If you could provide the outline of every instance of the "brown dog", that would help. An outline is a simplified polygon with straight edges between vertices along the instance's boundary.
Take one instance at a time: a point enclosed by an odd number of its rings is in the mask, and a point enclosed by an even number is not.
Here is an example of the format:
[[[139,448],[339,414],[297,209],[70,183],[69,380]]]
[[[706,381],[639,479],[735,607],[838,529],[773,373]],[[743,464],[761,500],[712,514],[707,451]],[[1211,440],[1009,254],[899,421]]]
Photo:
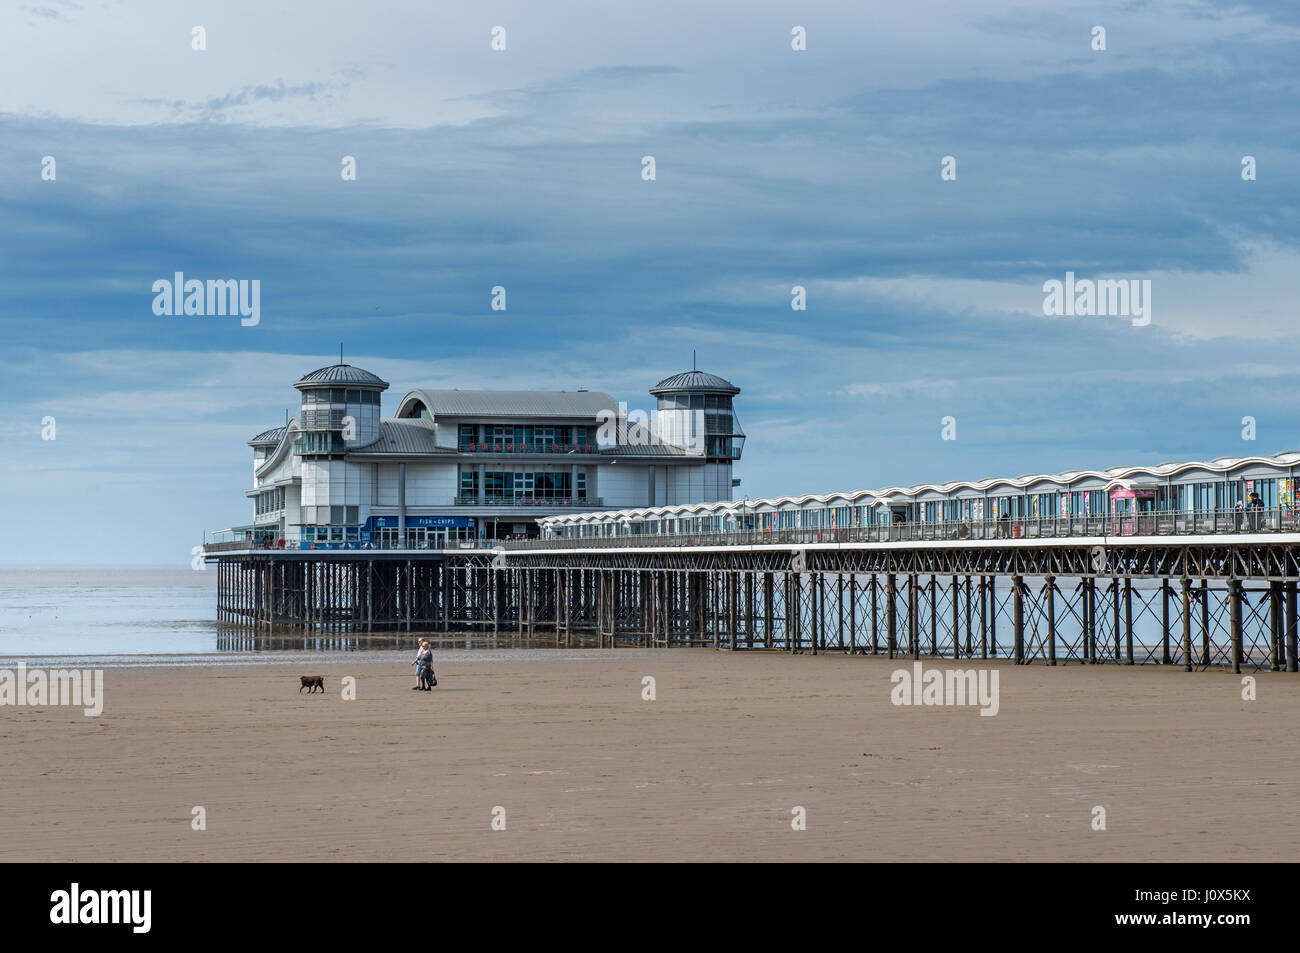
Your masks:
[[[308,688],[310,694],[317,688],[324,693],[323,676],[300,676],[301,685],[299,690],[301,694],[303,688]]]

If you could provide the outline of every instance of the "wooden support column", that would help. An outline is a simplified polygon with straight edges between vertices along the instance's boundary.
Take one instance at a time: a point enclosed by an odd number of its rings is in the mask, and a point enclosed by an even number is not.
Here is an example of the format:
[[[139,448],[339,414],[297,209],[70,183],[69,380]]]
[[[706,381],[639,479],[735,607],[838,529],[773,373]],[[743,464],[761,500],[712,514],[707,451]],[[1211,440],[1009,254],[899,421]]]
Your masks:
[[[775,609],[774,604],[774,577],[772,572],[765,572],[763,577],[764,589],[764,647],[770,650],[773,646]]]
[[[801,648],[799,594],[796,574],[788,571],[782,574],[783,598],[785,610],[784,614],[785,648],[788,652],[795,652]]]
[[[1162,578],[1161,583],[1162,613],[1162,655],[1161,664],[1167,665],[1171,664],[1170,641],[1170,626],[1171,584],[1169,578]]]
[[[1048,662],[1049,666],[1057,666],[1056,646],[1057,638],[1056,625],[1055,602],[1056,587],[1055,576],[1049,574],[1045,578],[1044,590],[1047,600],[1047,624],[1048,630],[1047,634]]]
[[[895,575],[891,573],[885,575],[886,585],[887,642],[889,659],[894,659],[897,645],[896,594]]]
[[[1092,639],[1095,631],[1094,618],[1094,607],[1092,601],[1092,585],[1093,579],[1089,577],[1081,577],[1081,593],[1083,624],[1083,661],[1090,664],[1093,660]]]
[[[909,652],[914,658],[919,660],[920,652],[919,625],[919,604],[920,592],[919,575],[915,572],[909,573],[908,620]]]
[[[952,617],[951,633],[953,648],[953,660],[960,659],[960,640],[959,617],[960,587],[959,578],[956,574],[951,579],[951,586],[950,590]]]
[[[968,574],[965,578],[965,618],[966,640],[965,653],[968,658],[973,655],[972,604],[972,576]]]
[[[930,656],[934,658],[937,654],[937,576],[932,572],[929,585],[930,617]]]
[[[1132,576],[1126,576],[1124,580],[1124,602],[1126,651],[1127,655],[1126,664],[1131,665],[1135,664],[1134,656],[1133,633],[1132,588]]]
[[[856,599],[857,592],[856,581],[856,573],[849,573],[849,626],[850,644],[849,648],[850,654],[856,654],[858,649],[856,636],[857,632]]]
[[[878,654],[879,649],[878,638],[878,600],[879,588],[877,575],[873,573],[871,577],[871,612],[870,631],[871,651],[872,655]]]
[[[838,646],[842,653],[845,647],[844,634],[844,578],[842,573],[837,573],[837,590],[836,594],[837,616],[838,623],[837,630]]]
[[[1109,589],[1112,598],[1113,644],[1113,657],[1116,664],[1121,661],[1122,648],[1121,643],[1122,636],[1120,583],[1118,576],[1112,576]]]
[[[1183,577],[1180,581],[1182,593],[1182,648],[1184,659],[1184,671],[1190,673],[1193,669],[1192,659],[1191,622],[1192,603],[1191,582],[1189,577]]]
[[[987,577],[981,575],[979,584],[980,602],[980,624],[981,646],[981,659],[988,659],[988,634],[987,601]]]
[[[733,572],[727,572],[726,577],[727,621],[729,650],[734,651],[736,647],[736,625],[737,577]]]
[[[1300,637],[1300,614],[1297,601],[1297,582],[1289,579],[1285,584],[1286,622],[1286,670],[1291,673],[1297,672],[1298,664],[1298,653]]]
[[[993,659],[997,657],[997,612],[996,589],[996,576],[990,575],[988,579],[989,607],[989,628],[990,648]]]
[[[1231,661],[1234,675],[1240,673],[1243,653],[1242,648],[1242,581],[1236,578],[1228,580],[1228,590],[1230,618]]]
[[[1024,664],[1024,584],[1023,577],[1017,575],[1012,577],[1014,617],[1013,644],[1013,655],[1015,664]]]
[[[1269,592],[1270,648],[1270,663],[1272,671],[1280,671],[1284,664],[1282,609],[1283,600],[1282,595],[1282,583],[1278,581],[1271,581]]]
[[[1203,579],[1200,588],[1202,652],[1202,666],[1209,666],[1211,660],[1210,639],[1209,594],[1208,579]]]
[[[822,589],[822,573],[810,574],[809,581],[811,654],[815,657],[818,653],[819,647],[822,611],[824,599],[824,593]]]

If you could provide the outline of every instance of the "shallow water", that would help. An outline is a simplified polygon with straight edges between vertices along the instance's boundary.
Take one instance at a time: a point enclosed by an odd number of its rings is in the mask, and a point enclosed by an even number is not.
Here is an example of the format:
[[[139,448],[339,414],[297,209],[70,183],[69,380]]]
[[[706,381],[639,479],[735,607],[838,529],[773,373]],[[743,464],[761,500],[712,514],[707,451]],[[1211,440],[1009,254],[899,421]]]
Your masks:
[[[0,568],[0,655],[26,657],[36,655],[88,656],[163,653],[204,653],[216,651],[218,634],[215,620],[215,572],[176,568]]]
[[[198,664],[200,656],[218,656],[233,663],[283,662],[334,655],[411,653],[420,633],[324,633],[281,630],[275,634],[216,622],[216,573],[181,567],[149,568],[0,568],[0,658],[23,659],[57,657],[67,665],[79,658],[95,658],[98,664]],[[492,658],[509,661],[513,653],[529,652],[531,657],[583,658],[582,650],[557,646],[553,640],[517,641],[510,633],[494,638],[490,635],[431,636],[436,651],[463,653],[489,649]],[[1152,659],[1161,638],[1158,600],[1150,580],[1135,584],[1134,629],[1135,654],[1139,660]],[[1260,655],[1267,644],[1267,625],[1260,593],[1249,593],[1246,617],[1246,656]],[[996,656],[1011,654],[1011,608],[1009,580],[999,579]],[[1080,643],[1081,619],[1064,602],[1058,605],[1058,626],[1062,643]],[[1221,601],[1213,605],[1214,658],[1226,658],[1226,614]],[[1098,622],[1103,655],[1113,647],[1113,618],[1108,610]],[[1046,627],[1040,611],[1026,610],[1029,642],[1040,639]],[[1176,593],[1171,605],[1174,654],[1178,657],[1181,599]],[[837,646],[835,607],[828,612],[827,649]],[[951,603],[944,596],[937,614],[944,629],[949,625]],[[1194,609],[1194,641],[1199,655],[1200,609]],[[928,625],[928,605],[922,604],[923,631]],[[940,634],[939,645],[949,649],[951,636]],[[1037,590],[1041,580],[1025,579],[1031,591]],[[1068,595],[1077,583],[1068,580],[1061,587]],[[859,603],[859,610],[869,612],[869,599]],[[929,637],[922,635],[923,652]]]
[[[0,568],[0,659],[22,659],[33,665],[66,665],[93,659],[97,668],[119,665],[210,665],[215,654],[223,664],[264,664],[340,658],[381,661],[394,661],[394,653],[412,654],[420,633],[338,634],[299,633],[270,635],[216,622],[215,572],[178,567],[143,568]],[[458,659],[508,661],[525,658],[567,661],[590,657],[581,651],[555,647],[554,640],[520,641],[510,638],[433,636],[435,653],[455,652]]]

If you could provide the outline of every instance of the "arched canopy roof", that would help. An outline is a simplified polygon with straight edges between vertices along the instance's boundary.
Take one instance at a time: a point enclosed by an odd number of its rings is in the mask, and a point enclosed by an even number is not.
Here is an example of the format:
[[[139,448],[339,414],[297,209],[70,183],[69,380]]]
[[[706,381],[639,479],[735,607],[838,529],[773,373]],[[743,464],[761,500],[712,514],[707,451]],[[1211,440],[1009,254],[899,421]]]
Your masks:
[[[815,505],[894,505],[912,502],[921,494],[936,491],[955,499],[964,491],[973,491],[982,496],[1010,495],[1042,483],[1046,490],[1066,490],[1084,480],[1096,479],[1105,487],[1153,485],[1191,471],[1225,474],[1254,465],[1278,468],[1300,468],[1300,451],[1286,451],[1270,456],[1225,456],[1202,462],[1168,462],[1152,466],[1112,467],[1100,470],[1071,470],[1053,475],[1029,474],[1014,478],[998,478],[896,487],[769,498],[623,510],[565,514],[542,518],[538,522],[545,526],[572,525],[627,517],[635,519],[685,518],[743,511],[794,509]]]

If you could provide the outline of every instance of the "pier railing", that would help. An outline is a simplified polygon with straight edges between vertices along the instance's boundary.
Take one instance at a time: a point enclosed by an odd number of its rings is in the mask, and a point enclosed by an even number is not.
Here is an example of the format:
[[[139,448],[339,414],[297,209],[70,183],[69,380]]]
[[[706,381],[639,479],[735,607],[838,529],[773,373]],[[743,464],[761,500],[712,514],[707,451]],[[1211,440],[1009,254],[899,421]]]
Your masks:
[[[499,540],[484,539],[466,540],[450,540],[444,543],[411,541],[405,544],[395,539],[331,541],[318,541],[313,543],[290,539],[282,541],[256,541],[252,540],[212,542],[205,543],[203,548],[206,555],[234,552],[259,551],[273,552],[318,551],[376,551],[385,550],[455,552],[490,549],[501,544]]]
[[[1207,511],[1163,511],[1137,514],[1043,517],[877,524],[843,528],[753,529],[700,533],[624,535],[501,541],[505,549],[538,549],[719,546],[724,545],[797,545],[821,543],[879,543],[886,542],[1046,539],[1077,537],[1112,537],[1189,536],[1300,532],[1300,506],[1266,508],[1222,509]]]

